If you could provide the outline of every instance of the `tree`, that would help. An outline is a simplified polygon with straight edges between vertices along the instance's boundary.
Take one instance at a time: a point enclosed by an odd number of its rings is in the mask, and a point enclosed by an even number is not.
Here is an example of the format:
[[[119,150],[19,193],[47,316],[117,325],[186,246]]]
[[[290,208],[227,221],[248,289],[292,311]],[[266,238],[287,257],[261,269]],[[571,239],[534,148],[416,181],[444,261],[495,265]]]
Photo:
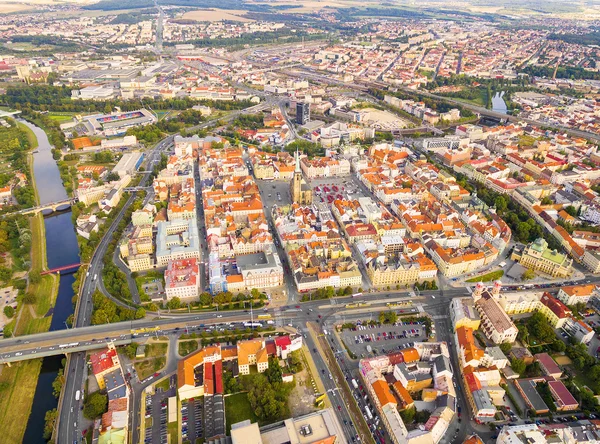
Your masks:
[[[512,370],[519,374],[519,375],[525,372],[526,366],[525,362],[521,359],[513,358],[511,361],[511,366]]]
[[[548,323],[544,315],[540,312],[536,312],[528,319],[526,324],[528,330],[531,337],[535,338],[536,341],[542,343],[552,343],[555,341],[556,337],[554,330]]]
[[[379,313],[379,322],[383,324],[392,324],[396,322],[397,320],[397,315],[395,311],[388,311],[384,312]]]
[[[15,312],[14,308],[11,306],[5,306],[3,312],[4,310],[4,314],[9,318],[11,318],[14,316]]]
[[[108,399],[107,395],[100,392],[101,391],[97,391],[87,396],[84,402],[84,406],[83,413],[86,418],[91,419],[95,419],[99,417],[107,411]]]
[[[122,347],[122,352],[130,359],[134,359],[136,354],[138,345],[134,342]]]
[[[264,373],[267,378],[271,384],[277,383],[281,383],[283,380],[283,376],[282,378],[283,373],[281,368],[277,357],[269,357],[269,367]]]
[[[533,269],[527,269],[524,273],[523,271],[522,277],[521,275],[522,280],[526,281],[535,278],[535,273]]]
[[[11,279],[12,275],[12,271],[10,268],[4,267],[0,267],[0,280],[4,282],[8,282]]]
[[[39,271],[37,270],[31,270],[28,275],[30,283],[35,284],[39,283],[41,280],[41,275]]]
[[[23,297],[23,303],[26,304],[35,304],[37,300],[37,296],[35,294],[28,292]]]
[[[551,346],[554,351],[559,352],[563,352],[566,350],[566,346],[564,342],[558,339],[556,339],[552,344]]]
[[[402,419],[405,424],[411,424],[414,422],[416,414],[416,410],[414,407],[400,411],[400,415]]]
[[[56,408],[46,411],[45,418],[45,422],[43,434],[43,438],[46,440],[50,439],[55,428],[56,420],[58,417],[58,412]]]
[[[513,346],[509,343],[503,343],[499,345],[502,352],[506,355],[509,353],[512,347]]]
[[[200,296],[200,305],[204,306],[208,306],[212,304],[212,296],[209,294],[211,293],[203,292]]]
[[[172,299],[167,302],[166,306],[170,309],[179,309],[181,306],[181,302],[180,298],[176,297],[173,297]]]
[[[53,395],[57,398],[59,398],[61,392],[65,381],[64,373],[64,369],[60,369],[55,379],[52,384],[53,390]]]
[[[297,373],[303,370],[303,365],[299,350],[298,350],[291,352],[288,358],[288,364],[290,368],[290,369],[293,373]]]
[[[139,307],[136,311],[135,314],[135,319],[143,319],[146,315],[146,311],[143,307]]]

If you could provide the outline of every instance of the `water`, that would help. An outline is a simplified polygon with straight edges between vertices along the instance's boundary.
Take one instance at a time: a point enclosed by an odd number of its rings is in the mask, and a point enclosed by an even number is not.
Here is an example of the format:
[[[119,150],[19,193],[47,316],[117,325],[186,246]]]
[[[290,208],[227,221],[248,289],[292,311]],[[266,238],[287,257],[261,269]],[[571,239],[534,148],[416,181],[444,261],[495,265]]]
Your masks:
[[[46,412],[58,406],[58,401],[53,394],[52,383],[55,379],[61,366],[62,355],[44,358],[35,394],[31,413],[27,425],[23,442],[37,444],[45,444],[43,433]],[[76,235],[70,211],[45,218],[46,245],[48,268],[54,268],[79,262],[79,253]],[[34,132],[38,140],[38,152],[33,155],[34,161],[33,167],[35,180],[41,204],[67,199],[68,196],[62,184],[59,171],[55,161],[52,157],[51,147],[45,132],[38,127],[28,122],[23,122]],[[58,330],[66,328],[65,321],[73,313],[72,298],[74,294],[72,287],[75,279],[72,273],[60,276],[58,293],[53,312],[50,330]]]
[[[507,114],[507,106],[503,98],[504,94],[503,90],[502,92],[496,92],[496,93],[492,98],[492,107],[493,111],[505,114]]]

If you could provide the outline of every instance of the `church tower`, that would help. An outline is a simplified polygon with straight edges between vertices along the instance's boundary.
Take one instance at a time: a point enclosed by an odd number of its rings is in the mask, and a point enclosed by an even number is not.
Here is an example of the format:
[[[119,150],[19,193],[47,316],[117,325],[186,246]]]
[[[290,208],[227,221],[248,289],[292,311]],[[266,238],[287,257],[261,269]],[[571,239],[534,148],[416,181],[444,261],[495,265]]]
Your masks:
[[[292,190],[291,188],[292,202],[302,204],[301,200],[302,190],[302,174],[300,166],[300,162],[298,150],[296,150],[295,155],[295,169],[291,185]]]

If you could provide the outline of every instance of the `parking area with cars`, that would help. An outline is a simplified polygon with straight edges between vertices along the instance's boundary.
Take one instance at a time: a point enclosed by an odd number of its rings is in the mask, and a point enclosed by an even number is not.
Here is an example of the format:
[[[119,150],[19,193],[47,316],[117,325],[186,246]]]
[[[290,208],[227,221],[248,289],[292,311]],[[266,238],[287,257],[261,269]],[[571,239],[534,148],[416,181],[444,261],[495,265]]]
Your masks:
[[[175,395],[175,388],[171,387],[169,390],[165,391],[161,388],[157,389],[154,394],[148,394],[145,400],[146,408],[145,413],[146,425],[144,442],[147,444],[167,444],[167,410],[168,398]]]
[[[343,177],[334,177],[314,179],[309,180],[312,188],[313,188],[313,202],[324,202],[330,204],[337,199],[355,200],[361,197],[369,197],[369,194],[365,193],[362,186],[354,176],[347,176]]]
[[[202,401],[199,401],[192,398],[182,403],[181,411],[182,425],[181,429],[183,441],[197,442],[195,441],[204,437],[203,433],[204,429],[203,422],[203,405]]]
[[[373,325],[366,323],[356,324],[355,328],[351,329],[346,329],[340,334],[346,346],[358,357],[365,357],[371,354],[382,354],[389,353],[411,347],[416,342],[421,342],[427,338],[425,326],[415,321],[399,321],[394,324]]]

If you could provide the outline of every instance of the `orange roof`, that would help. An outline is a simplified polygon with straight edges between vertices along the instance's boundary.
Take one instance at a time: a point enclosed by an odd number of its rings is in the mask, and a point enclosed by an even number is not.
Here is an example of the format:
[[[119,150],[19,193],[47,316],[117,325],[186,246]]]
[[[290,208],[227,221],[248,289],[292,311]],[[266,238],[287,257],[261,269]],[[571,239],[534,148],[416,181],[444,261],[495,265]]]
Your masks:
[[[393,387],[400,400],[404,407],[411,405],[415,402],[414,401],[411,396],[407,389],[398,381],[394,382]]]
[[[463,444],[484,444],[484,443],[479,436],[475,435],[474,435],[467,437],[463,442]]]
[[[478,360],[482,358],[484,354],[484,351],[478,348],[475,344],[475,342],[472,329],[468,327],[459,327],[456,331],[458,342],[460,346],[464,349],[465,361],[468,362],[474,359]]]
[[[238,343],[238,365],[249,365],[249,355],[257,355],[257,363],[258,361],[258,353],[263,346],[263,343],[261,339],[255,339]]]
[[[419,355],[416,349],[414,348],[408,348],[406,349],[401,351],[402,356],[403,354],[404,362],[408,363],[418,361],[419,359]]]
[[[388,404],[392,404],[397,405],[396,399],[390,389],[385,380],[376,380],[372,385],[376,395],[382,407]]]
[[[178,382],[178,387],[180,388],[186,385],[195,386],[194,370],[197,366],[203,363],[205,357],[216,354],[220,354],[220,346],[208,346],[189,356],[185,359],[178,362],[177,378]]]

